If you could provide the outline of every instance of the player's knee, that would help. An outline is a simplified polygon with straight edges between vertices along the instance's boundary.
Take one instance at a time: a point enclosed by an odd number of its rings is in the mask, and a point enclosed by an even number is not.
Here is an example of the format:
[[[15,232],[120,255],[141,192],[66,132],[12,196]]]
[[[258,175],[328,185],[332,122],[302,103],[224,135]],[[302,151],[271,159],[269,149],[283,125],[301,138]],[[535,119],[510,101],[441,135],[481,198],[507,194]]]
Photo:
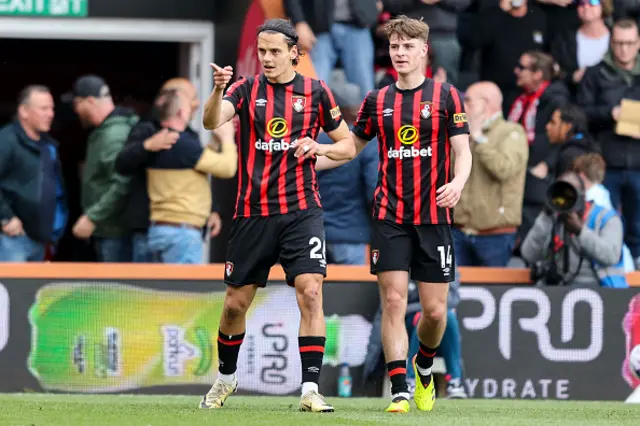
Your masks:
[[[224,315],[228,322],[233,322],[244,315],[247,311],[249,307],[249,302],[239,297],[227,297],[224,304]]]
[[[447,314],[447,308],[446,303],[430,303],[423,307],[423,315],[424,319],[432,323],[439,323],[446,320]]]
[[[299,287],[298,296],[300,300],[300,304],[301,310],[310,313],[322,311],[322,283],[312,278],[307,279]]]
[[[383,310],[385,310],[388,314],[392,315],[396,315],[403,316],[406,309],[407,304],[407,300],[400,293],[393,291],[386,291],[382,297]]]

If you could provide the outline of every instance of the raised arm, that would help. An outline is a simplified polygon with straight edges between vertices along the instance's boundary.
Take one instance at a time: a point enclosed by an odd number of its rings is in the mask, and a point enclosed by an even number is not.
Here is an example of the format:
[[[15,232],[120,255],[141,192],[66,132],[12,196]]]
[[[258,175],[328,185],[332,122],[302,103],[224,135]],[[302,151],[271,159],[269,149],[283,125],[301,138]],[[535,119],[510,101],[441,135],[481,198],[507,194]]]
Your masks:
[[[203,125],[205,129],[210,130],[216,129],[223,124],[231,120],[234,116],[236,112],[236,105],[231,101],[224,99],[224,89],[230,81],[233,74],[233,69],[230,65],[222,68],[217,65],[212,63],[210,65],[214,71],[214,88],[205,104],[203,114]],[[229,91],[236,85],[234,83]]]

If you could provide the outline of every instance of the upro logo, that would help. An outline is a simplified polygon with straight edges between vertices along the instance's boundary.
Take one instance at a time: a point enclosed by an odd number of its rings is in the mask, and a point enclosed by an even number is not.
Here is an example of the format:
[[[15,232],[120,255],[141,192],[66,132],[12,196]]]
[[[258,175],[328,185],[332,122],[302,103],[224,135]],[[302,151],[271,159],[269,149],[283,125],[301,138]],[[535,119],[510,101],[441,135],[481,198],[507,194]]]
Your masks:
[[[0,283],[0,352],[5,347],[8,341],[9,335],[9,296],[7,291],[5,287]]]
[[[481,330],[488,327],[498,318],[498,346],[503,357],[507,360],[512,359],[512,327],[517,327],[536,336],[540,354],[546,359],[553,362],[591,362],[598,358],[603,348],[603,301],[598,293],[590,289],[578,288],[565,294],[561,307],[560,335],[562,343],[566,344],[572,341],[576,327],[584,327],[590,331],[590,342],[587,348],[556,348],[551,341],[551,333],[557,329],[550,326],[551,302],[547,294],[540,289],[533,288],[523,289],[514,288],[505,292],[498,301],[490,291],[481,287],[461,287],[460,292],[461,299],[479,302],[483,307],[482,312],[479,316],[462,318],[462,323],[467,330]],[[514,322],[513,315],[514,302],[530,302],[537,306],[537,314],[531,318],[520,318]],[[574,313],[577,303],[586,303],[590,309],[590,324],[576,323]]]

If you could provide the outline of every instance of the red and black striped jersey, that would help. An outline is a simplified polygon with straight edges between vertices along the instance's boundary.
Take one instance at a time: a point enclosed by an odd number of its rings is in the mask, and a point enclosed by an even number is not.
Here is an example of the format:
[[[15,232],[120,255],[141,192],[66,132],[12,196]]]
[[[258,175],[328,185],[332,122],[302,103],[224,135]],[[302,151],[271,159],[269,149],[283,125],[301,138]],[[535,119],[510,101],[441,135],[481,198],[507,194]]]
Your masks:
[[[437,82],[427,78],[422,85],[410,90],[400,90],[394,84],[369,92],[362,105],[353,130],[354,134],[367,141],[377,135],[379,147],[379,167],[378,184],[375,192],[373,213],[374,219],[413,224],[450,224],[454,215],[451,209],[441,208],[436,205],[436,189],[451,181],[451,156],[450,137],[469,133],[466,115],[458,90],[450,84]]]
[[[254,77],[238,79],[227,91],[224,98],[232,103],[240,120],[239,127],[240,137],[239,150],[238,187],[235,217],[264,216],[279,214],[321,206],[315,167],[316,158],[303,160],[294,156],[298,140],[307,137],[316,139],[321,129],[329,132],[338,128],[342,121],[342,115],[326,83],[297,74],[290,83],[278,84],[269,82],[263,74]]]

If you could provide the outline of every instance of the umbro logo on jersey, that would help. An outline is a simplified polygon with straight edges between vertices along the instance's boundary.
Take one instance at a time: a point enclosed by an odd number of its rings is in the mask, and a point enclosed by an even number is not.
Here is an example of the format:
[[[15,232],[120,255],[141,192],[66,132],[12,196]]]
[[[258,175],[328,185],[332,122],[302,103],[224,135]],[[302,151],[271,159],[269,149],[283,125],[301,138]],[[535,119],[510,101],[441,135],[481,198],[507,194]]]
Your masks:
[[[384,110],[383,111],[383,116],[386,117],[391,116],[393,114],[394,110],[389,108]]]
[[[260,106],[262,107],[266,105],[267,104],[267,100],[263,99],[257,99],[255,102],[256,106]]]

